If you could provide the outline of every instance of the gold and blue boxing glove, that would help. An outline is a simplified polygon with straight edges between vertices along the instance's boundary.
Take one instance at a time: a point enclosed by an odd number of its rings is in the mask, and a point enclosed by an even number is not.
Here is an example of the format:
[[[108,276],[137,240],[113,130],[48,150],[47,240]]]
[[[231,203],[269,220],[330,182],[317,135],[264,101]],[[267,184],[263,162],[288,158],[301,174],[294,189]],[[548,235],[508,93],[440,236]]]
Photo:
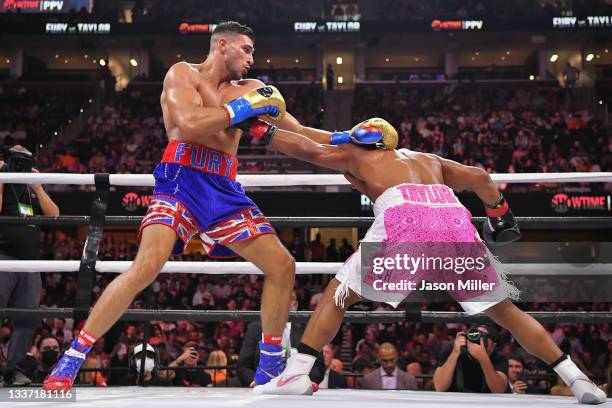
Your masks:
[[[398,144],[398,134],[395,128],[388,122],[381,118],[371,118],[360,123],[355,126],[349,131],[339,132],[335,132],[331,134],[330,144],[337,145],[347,143],[383,148],[387,150],[394,150]]]
[[[283,97],[276,87],[270,85],[258,88],[249,92],[243,96],[223,105],[228,112],[230,119],[230,127],[242,122],[249,118],[267,115],[276,119],[282,119],[286,112],[286,105]]]

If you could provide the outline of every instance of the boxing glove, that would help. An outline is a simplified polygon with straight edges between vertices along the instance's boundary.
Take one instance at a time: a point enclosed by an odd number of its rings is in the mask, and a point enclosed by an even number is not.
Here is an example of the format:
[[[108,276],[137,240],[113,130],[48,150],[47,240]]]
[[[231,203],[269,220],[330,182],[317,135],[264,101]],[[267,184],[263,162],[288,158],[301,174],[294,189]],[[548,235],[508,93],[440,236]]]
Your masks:
[[[249,118],[233,126],[235,128],[241,129],[244,133],[256,139],[260,139],[263,146],[269,145],[277,129],[277,127],[265,121],[258,118]]]
[[[398,144],[398,134],[395,128],[388,122],[381,118],[371,118],[356,125],[349,131],[339,132],[335,132],[331,134],[330,144],[335,145],[350,143],[380,147],[389,150],[394,150]]]
[[[286,107],[284,99],[278,90],[272,86],[265,86],[251,91],[245,95],[230,102],[224,105],[230,117],[230,126],[233,126],[249,118],[264,115],[268,115],[275,118],[282,119],[286,112]]]
[[[500,193],[500,200],[495,204],[491,206],[485,205],[485,210],[487,217],[483,226],[483,237],[486,242],[490,242],[504,244],[516,241],[522,237],[517,222],[504,197]]]

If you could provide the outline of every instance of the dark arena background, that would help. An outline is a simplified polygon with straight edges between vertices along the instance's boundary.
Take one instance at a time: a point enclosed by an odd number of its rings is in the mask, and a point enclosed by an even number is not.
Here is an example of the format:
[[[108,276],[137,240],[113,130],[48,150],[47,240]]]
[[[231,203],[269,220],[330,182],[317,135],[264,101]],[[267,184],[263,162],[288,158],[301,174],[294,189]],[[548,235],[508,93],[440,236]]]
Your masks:
[[[305,127],[342,132],[371,117],[381,117],[397,128],[400,149],[428,153],[487,171],[511,207],[522,233],[521,240],[505,247],[489,246],[524,295],[515,304],[543,324],[547,336],[610,398],[612,391],[612,0],[214,0],[0,0],[0,375],[0,406],[68,406],[152,406],[305,406],[370,407],[378,406],[537,407],[576,404],[573,389],[548,365],[530,354],[507,329],[496,325],[484,314],[469,315],[445,292],[409,297],[396,308],[380,302],[361,301],[349,308],[335,338],[322,349],[319,390],[309,397],[260,395],[251,389],[259,358],[264,274],[244,258],[214,259],[206,255],[200,234],[194,235],[180,255],[172,255],[161,273],[148,280],[121,318],[85,352],[71,391],[50,395],[41,386],[65,351],[73,354],[91,309],[114,280],[128,270],[137,253],[139,225],[153,200],[154,173],[169,140],[160,101],[167,71],[183,61],[200,65],[208,56],[212,33],[221,22],[234,21],[250,26],[255,34],[253,62],[245,76],[279,88],[289,113]],[[297,347],[310,315],[325,300],[324,289],[359,245],[374,220],[372,199],[353,188],[341,173],[288,156],[245,132],[237,145],[237,179],[270,222],[295,265],[294,299],[283,343],[287,358]],[[456,372],[451,387],[440,386],[438,376],[447,364],[455,339],[476,326],[492,346],[482,367],[463,349],[465,379]],[[488,221],[482,200],[472,191],[455,192],[479,232]],[[505,390],[494,394],[486,370],[504,374]],[[198,204],[215,212],[216,202],[205,192],[196,191]],[[261,233],[259,223],[250,220],[243,233]],[[222,106],[205,98],[205,107]],[[477,376],[483,387],[470,388]]]

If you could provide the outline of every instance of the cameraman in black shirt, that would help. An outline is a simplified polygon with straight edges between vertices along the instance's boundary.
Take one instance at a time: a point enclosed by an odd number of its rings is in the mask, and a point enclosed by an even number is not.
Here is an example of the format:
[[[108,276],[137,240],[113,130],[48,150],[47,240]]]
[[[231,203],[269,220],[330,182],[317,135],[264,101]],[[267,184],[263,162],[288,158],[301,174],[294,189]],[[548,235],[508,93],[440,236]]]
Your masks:
[[[46,193],[40,183],[29,186],[25,184],[0,184],[0,216],[30,216],[42,210],[43,215],[59,216],[59,208]],[[40,300],[41,278],[39,273],[0,272],[0,308],[9,307],[31,309],[38,309]],[[8,355],[3,377],[4,384],[19,386],[30,384],[31,380],[23,374],[21,366],[31,346],[33,334],[38,321],[19,319],[14,321],[14,327],[8,346]],[[37,227],[26,225],[3,225],[0,229],[0,260],[36,260],[39,256],[39,232]],[[33,166],[34,161],[32,153],[23,147],[17,145],[5,151],[4,160],[0,160],[0,172],[38,172]]]
[[[497,333],[493,326],[481,326],[470,328],[467,333],[463,332],[457,333],[455,340],[449,344],[441,351],[439,361],[441,365],[434,371],[433,382],[436,391],[487,393],[499,393],[510,392],[507,376],[508,368],[508,363],[506,358],[497,352],[496,348],[497,338]]]

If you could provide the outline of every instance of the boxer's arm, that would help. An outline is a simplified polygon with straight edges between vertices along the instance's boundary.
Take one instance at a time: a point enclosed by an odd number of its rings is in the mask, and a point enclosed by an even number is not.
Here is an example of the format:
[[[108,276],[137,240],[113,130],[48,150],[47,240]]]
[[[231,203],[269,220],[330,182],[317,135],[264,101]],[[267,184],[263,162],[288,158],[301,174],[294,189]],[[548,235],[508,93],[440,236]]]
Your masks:
[[[326,131],[301,125],[297,119],[287,112],[282,120],[274,121],[276,120],[270,120],[271,123],[275,124],[278,128],[302,135],[315,142],[321,144],[330,144],[331,132]]]
[[[459,192],[468,190],[475,192],[483,202],[488,205],[493,205],[500,200],[500,194],[496,185],[486,171],[480,168],[461,164],[451,160],[444,159],[438,156],[434,156],[441,162],[444,183],[452,189]]]
[[[319,166],[334,169],[346,173],[351,173],[350,165],[351,167],[352,150],[360,148],[353,145],[334,146],[325,144],[319,144],[308,138],[299,134],[284,130],[278,128],[272,139],[270,145],[283,153],[301,160],[309,162]]]
[[[178,127],[181,137],[197,141],[207,135],[214,134],[229,127],[229,115],[225,107],[205,107],[202,98],[196,88],[199,74],[185,63],[177,63],[167,73],[162,86],[166,97],[169,114],[174,124]]]

